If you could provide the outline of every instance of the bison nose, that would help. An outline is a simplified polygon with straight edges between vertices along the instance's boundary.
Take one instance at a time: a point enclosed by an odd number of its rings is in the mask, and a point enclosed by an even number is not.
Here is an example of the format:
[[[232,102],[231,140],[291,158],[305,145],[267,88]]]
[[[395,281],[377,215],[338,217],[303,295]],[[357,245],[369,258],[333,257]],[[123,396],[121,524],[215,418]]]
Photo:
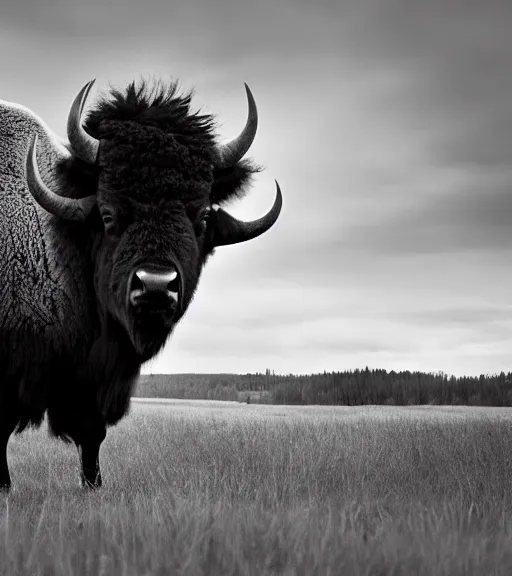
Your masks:
[[[177,271],[174,267],[170,267],[165,270],[139,269],[133,273],[129,290],[129,295],[130,303],[135,306],[148,296],[164,296],[171,300],[178,301],[179,287],[179,276]]]

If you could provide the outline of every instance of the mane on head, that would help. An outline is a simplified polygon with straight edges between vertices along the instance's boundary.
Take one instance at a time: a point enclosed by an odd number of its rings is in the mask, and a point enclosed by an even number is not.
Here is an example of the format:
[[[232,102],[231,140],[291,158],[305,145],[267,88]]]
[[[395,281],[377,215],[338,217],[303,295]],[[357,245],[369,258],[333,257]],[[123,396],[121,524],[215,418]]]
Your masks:
[[[124,91],[112,88],[108,94],[100,99],[96,105],[88,114],[84,124],[85,129],[95,137],[99,137],[100,125],[101,121],[131,121],[143,125],[161,129],[162,131],[184,136],[188,138],[199,137],[214,144],[214,121],[213,116],[196,112],[191,112],[190,107],[193,91],[185,93],[180,93],[178,81],[172,81],[167,85],[157,81],[152,87],[142,80],[138,86],[133,80]]]
[[[201,156],[206,163],[213,162],[216,143],[215,124],[213,115],[191,112],[191,102],[194,91],[182,92],[177,81],[172,81],[167,84],[157,81],[151,85],[141,80],[137,85],[134,80],[123,91],[112,87],[108,93],[101,97],[84,118],[84,129],[96,139],[108,139],[114,147],[120,144],[126,145],[135,142],[133,135],[142,133],[145,129],[154,130],[151,145],[156,148],[153,159],[169,145],[169,137],[173,138],[177,146],[184,145]],[[210,196],[212,203],[223,204],[237,198],[242,198],[248,190],[253,174],[263,169],[248,159],[243,159],[233,167],[214,170],[212,188]],[[98,175],[95,170],[78,159],[74,158],[60,165],[58,172],[67,186],[72,188],[71,196],[82,197],[95,192]],[[118,130],[122,126],[122,142],[117,138]],[[166,146],[161,146],[162,138],[166,138]],[[143,152],[151,154],[150,149],[146,147]]]

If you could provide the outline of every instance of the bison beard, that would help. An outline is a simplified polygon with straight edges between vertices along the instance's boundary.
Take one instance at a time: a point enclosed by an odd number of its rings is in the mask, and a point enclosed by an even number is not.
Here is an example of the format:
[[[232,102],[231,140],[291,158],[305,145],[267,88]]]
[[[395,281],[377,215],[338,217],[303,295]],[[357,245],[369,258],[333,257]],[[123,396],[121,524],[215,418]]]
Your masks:
[[[282,201],[279,185],[273,207],[268,214],[253,222],[239,222],[219,206],[232,199],[242,197],[258,167],[243,158],[254,138],[257,126],[256,103],[246,86],[249,110],[246,125],[238,137],[221,147],[215,143],[213,117],[190,112],[190,94],[180,95],[177,85],[149,87],[132,83],[123,92],[114,90],[96,104],[82,124],[85,103],[93,82],[86,84],[72,103],[68,121],[69,144],[63,145],[39,118],[26,109],[0,100],[0,219],[10,216],[0,227],[0,272],[4,282],[0,311],[0,487],[8,488],[11,482],[6,457],[6,445],[12,432],[39,425],[47,412],[51,433],[77,445],[81,466],[81,483],[87,487],[101,487],[99,452],[108,426],[116,424],[126,413],[141,364],[159,352],[174,328],[184,315],[195,293],[203,266],[217,247],[254,239],[272,227],[280,213]]]

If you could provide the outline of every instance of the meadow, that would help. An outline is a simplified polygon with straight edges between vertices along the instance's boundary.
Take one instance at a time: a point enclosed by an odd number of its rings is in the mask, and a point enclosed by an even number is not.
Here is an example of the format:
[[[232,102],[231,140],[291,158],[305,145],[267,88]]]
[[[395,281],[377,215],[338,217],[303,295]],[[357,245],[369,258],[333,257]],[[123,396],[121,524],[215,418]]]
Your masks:
[[[74,447],[49,438],[45,426],[12,438],[7,450],[15,488],[8,496],[0,495],[0,574],[82,575],[255,574],[431,575],[512,574],[512,408],[357,406],[281,406],[177,400],[157,402],[134,401],[129,416],[109,432],[101,453],[104,487],[98,492],[83,492],[78,485],[78,459]]]

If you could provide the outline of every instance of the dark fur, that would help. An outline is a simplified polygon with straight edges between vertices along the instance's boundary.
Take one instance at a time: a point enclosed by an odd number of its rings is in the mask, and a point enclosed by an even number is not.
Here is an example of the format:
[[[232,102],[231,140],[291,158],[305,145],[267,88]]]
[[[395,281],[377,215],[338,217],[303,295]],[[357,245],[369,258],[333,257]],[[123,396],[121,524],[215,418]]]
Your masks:
[[[107,426],[117,423],[127,412],[130,397],[142,363],[155,355],[165,343],[173,327],[136,325],[122,305],[128,275],[139,262],[176,263],[183,279],[183,294],[174,324],[183,316],[195,292],[203,265],[213,250],[211,230],[201,228],[201,212],[208,206],[242,196],[258,167],[246,160],[227,170],[214,170],[215,142],[213,117],[190,112],[191,94],[180,94],[176,82],[168,86],[157,85],[152,89],[143,83],[138,87],[132,82],[124,92],[113,90],[95,106],[86,119],[85,129],[100,141],[99,165],[92,167],[75,158],[56,167],[65,196],[76,197],[98,194],[98,204],[84,224],[54,221],[55,233],[61,240],[59,250],[74,252],[74,280],[79,296],[72,304],[77,320],[70,318],[69,328],[77,332],[72,335],[61,333],[62,341],[45,344],[44,334],[27,337],[12,335],[31,347],[37,358],[37,378],[29,363],[17,363],[19,373],[12,372],[0,398],[4,425],[0,427],[0,437],[16,426],[18,433],[28,425],[39,425],[46,410],[52,432],[63,439],[74,441],[81,450],[83,476],[90,485],[101,485],[101,477],[93,468]],[[106,233],[100,212],[106,209],[115,212],[115,226]],[[8,484],[8,471],[3,470],[0,457],[0,484]]]

